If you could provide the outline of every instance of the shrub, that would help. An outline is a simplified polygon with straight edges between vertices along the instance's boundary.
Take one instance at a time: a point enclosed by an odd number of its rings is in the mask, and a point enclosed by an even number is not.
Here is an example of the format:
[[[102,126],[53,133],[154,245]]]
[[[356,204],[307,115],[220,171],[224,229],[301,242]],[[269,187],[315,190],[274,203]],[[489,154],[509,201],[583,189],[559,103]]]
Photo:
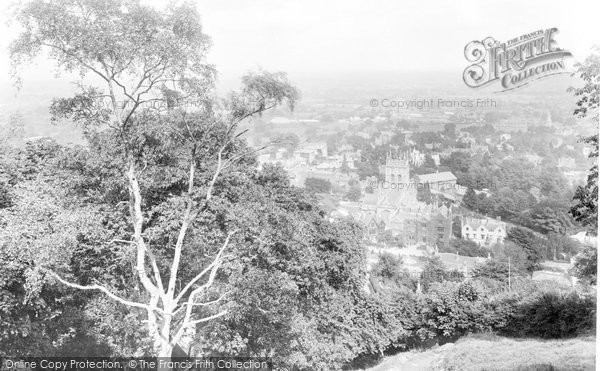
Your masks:
[[[563,338],[576,336],[595,327],[595,319],[596,301],[594,296],[581,295],[574,291],[566,292],[549,291],[539,293],[531,297],[526,297],[518,303],[516,310],[510,317],[505,327],[501,329],[503,333],[519,337],[530,336],[545,338]]]
[[[509,276],[509,268],[508,263],[493,260],[489,260],[484,263],[477,265],[471,272],[471,278],[483,278],[498,281],[502,283],[507,283]],[[516,273],[513,269],[510,273],[512,277],[520,275],[518,271]]]
[[[437,282],[438,283],[448,281],[459,282],[464,280],[464,276],[461,272],[454,270],[447,270],[441,261],[439,257],[433,257],[431,258],[427,258],[426,263],[421,274],[421,283],[423,287],[423,290],[427,291],[429,289],[430,285]]]
[[[452,282],[444,282],[431,284],[430,290],[420,301],[421,309],[420,314],[420,328],[416,331],[416,335],[422,340],[436,338],[440,339],[447,338],[456,338],[470,331],[479,331],[486,330],[487,326],[481,321],[481,315],[484,310],[483,302],[479,300],[480,294],[473,285],[467,282],[462,283]]]

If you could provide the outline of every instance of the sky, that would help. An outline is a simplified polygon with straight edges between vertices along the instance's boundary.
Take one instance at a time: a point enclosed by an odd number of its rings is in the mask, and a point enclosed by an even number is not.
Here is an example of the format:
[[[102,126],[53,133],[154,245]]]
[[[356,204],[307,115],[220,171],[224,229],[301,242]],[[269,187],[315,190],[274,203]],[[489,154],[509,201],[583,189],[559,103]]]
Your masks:
[[[286,71],[292,76],[402,72],[448,72],[460,74],[468,64],[463,55],[464,45],[473,40],[480,40],[488,36],[504,41],[540,29],[557,27],[560,31],[557,37],[558,45],[571,51],[577,59],[582,59],[589,54],[594,44],[600,44],[598,20],[600,1],[506,1],[358,0],[253,0],[197,0],[196,4],[201,15],[205,31],[214,41],[208,60],[216,65],[222,79],[233,79],[248,70],[260,68],[272,71]],[[5,24],[10,15],[5,10],[0,17],[0,81],[8,79],[9,64],[7,46],[18,30]],[[49,78],[53,71],[46,61],[41,60],[23,72],[24,81]],[[155,0],[142,0],[156,7],[163,7],[167,1]]]

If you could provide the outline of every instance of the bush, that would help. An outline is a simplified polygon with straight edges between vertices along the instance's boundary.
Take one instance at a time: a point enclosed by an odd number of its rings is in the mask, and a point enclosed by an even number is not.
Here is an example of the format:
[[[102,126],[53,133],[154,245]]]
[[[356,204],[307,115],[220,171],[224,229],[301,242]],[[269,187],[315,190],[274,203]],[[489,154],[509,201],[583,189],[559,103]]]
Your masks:
[[[372,267],[371,272],[372,277],[380,281],[392,292],[414,292],[417,287],[417,280],[409,275],[411,274],[402,266],[403,260],[401,256],[388,253],[384,253],[379,256],[378,262]]]
[[[420,328],[415,332],[421,340],[436,338],[440,341],[444,338],[454,339],[472,331],[485,331],[489,327],[480,320],[485,310],[482,300],[478,300],[481,295],[475,286],[468,282],[444,282],[432,284],[428,293],[421,299]]]
[[[471,278],[484,278],[493,280],[498,281],[504,283],[508,282],[509,272],[509,268],[508,263],[491,260],[489,260],[484,263],[477,265],[471,272]],[[515,273],[512,271],[511,275]]]
[[[429,290],[430,285],[437,282],[438,283],[449,281],[459,282],[464,280],[464,276],[461,271],[451,270],[447,270],[441,261],[439,257],[433,257],[427,259],[426,263],[420,276],[423,289],[425,291]]]
[[[509,335],[522,337],[531,336],[545,338],[564,338],[576,336],[589,330],[595,328],[595,319],[596,301],[594,296],[581,295],[576,292],[560,292],[541,292],[531,297],[527,297],[518,303],[516,310],[510,317],[505,327],[501,329],[501,332]]]

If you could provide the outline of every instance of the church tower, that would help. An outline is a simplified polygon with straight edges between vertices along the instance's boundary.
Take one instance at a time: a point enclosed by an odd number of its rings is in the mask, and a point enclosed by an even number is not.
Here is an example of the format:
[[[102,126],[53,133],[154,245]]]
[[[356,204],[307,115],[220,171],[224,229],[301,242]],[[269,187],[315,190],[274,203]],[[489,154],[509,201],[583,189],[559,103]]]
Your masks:
[[[410,172],[409,157],[405,153],[401,156],[398,155],[394,158],[391,153],[388,153],[384,170],[385,177],[385,181],[389,183],[404,183],[406,188],[410,180]]]

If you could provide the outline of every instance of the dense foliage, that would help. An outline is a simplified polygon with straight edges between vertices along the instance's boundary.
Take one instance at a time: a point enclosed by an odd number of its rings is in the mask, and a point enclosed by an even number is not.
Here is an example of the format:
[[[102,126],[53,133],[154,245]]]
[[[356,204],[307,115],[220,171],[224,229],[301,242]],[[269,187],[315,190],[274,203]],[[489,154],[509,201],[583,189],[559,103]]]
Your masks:
[[[416,294],[417,280],[401,268],[401,259],[384,254],[369,274],[381,282],[378,292],[365,292],[365,258],[361,243],[362,230],[351,222],[327,222],[312,196],[290,185],[284,170],[269,165],[260,171],[253,170],[251,161],[228,170],[216,190],[217,200],[203,228],[216,228],[224,223],[236,225],[244,234],[231,251],[218,279],[230,296],[228,315],[198,328],[194,348],[204,354],[271,355],[279,365],[293,365],[301,369],[331,370],[368,355],[378,357],[386,350],[450,340],[469,332],[495,331],[516,336],[567,337],[592,328],[595,298],[590,294],[577,293],[566,289],[543,287],[519,277],[518,267],[513,259],[512,292],[507,290],[507,265],[501,254],[516,254],[509,251],[493,253],[497,258],[475,269],[470,280],[459,273],[446,270],[438,259],[429,260],[419,281],[424,294]],[[63,147],[46,140],[33,142],[2,160],[14,193],[13,206],[1,210],[3,264],[11,268],[2,272],[3,317],[2,350],[12,354],[65,354],[76,350],[84,354],[142,355],[151,351],[137,310],[112,304],[103,294],[80,292],[60,286],[41,273],[39,266],[64,266],[78,282],[110,282],[111,287],[134,296],[135,292],[114,278],[131,276],[131,263],[125,255],[126,248],[105,244],[127,229],[127,210],[119,209],[118,200],[123,188],[113,163],[106,164],[100,159],[111,158],[108,137],[98,136],[89,148]],[[145,184],[155,215],[148,226],[156,238],[168,238],[169,228],[165,198],[181,182],[176,167],[165,166],[157,176],[164,180]],[[535,239],[528,232],[516,231],[511,234],[515,249]],[[202,250],[194,250],[183,261],[192,264]],[[214,243],[209,240],[198,241],[198,246]]]

